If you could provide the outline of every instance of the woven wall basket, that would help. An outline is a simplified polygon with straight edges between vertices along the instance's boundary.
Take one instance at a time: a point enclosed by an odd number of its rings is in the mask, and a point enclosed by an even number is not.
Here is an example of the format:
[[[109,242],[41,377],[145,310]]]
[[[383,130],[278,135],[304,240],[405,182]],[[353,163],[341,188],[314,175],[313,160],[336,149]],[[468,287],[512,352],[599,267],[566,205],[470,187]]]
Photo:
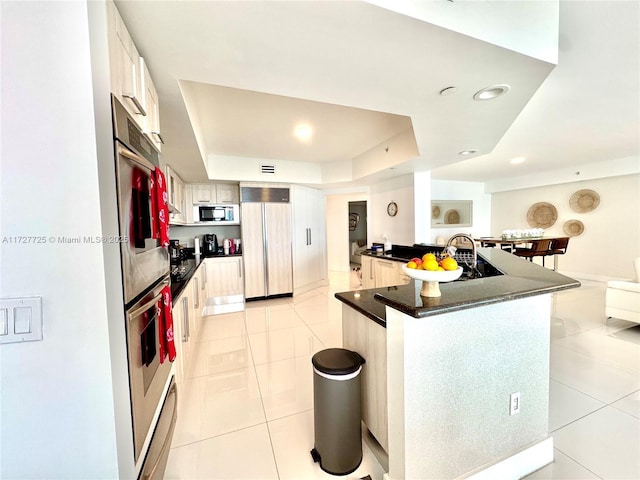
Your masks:
[[[446,212],[444,216],[445,224],[459,224],[460,222],[460,216],[458,211],[454,209],[451,209]]]
[[[598,193],[589,189],[584,189],[576,192],[572,195],[569,202],[572,210],[578,213],[585,213],[590,212],[596,209],[600,202],[600,197]]]
[[[563,230],[566,235],[573,237],[581,235],[584,231],[584,225],[581,221],[577,220],[570,220],[565,222],[563,226]]]
[[[555,224],[558,215],[556,207],[552,204],[547,202],[538,202],[530,207],[527,213],[527,221],[530,226],[534,228],[541,228],[545,229],[550,227]]]

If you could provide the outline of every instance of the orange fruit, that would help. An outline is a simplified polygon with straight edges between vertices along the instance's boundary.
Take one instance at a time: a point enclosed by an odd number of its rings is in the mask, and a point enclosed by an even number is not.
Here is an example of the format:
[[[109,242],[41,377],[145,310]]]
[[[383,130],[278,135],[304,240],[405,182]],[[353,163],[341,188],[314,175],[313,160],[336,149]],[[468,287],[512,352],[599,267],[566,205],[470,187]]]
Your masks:
[[[437,270],[438,271],[445,271],[443,267],[441,266],[439,266]]]
[[[444,270],[450,271],[455,270],[459,267],[455,259],[451,257],[445,257],[441,262],[441,266],[442,266]]]

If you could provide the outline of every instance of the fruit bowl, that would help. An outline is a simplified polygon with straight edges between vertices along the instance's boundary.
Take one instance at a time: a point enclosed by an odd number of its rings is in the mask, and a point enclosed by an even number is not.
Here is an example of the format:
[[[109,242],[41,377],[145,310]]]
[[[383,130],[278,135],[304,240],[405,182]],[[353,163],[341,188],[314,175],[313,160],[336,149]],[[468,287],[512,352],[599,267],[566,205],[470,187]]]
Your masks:
[[[463,272],[463,268],[459,266],[456,270],[444,271],[432,271],[412,269],[407,267],[406,265],[402,265],[402,271],[408,276],[412,278],[423,282],[421,292],[421,296],[434,297],[442,296],[439,287],[439,282],[448,282],[453,281],[459,278]]]

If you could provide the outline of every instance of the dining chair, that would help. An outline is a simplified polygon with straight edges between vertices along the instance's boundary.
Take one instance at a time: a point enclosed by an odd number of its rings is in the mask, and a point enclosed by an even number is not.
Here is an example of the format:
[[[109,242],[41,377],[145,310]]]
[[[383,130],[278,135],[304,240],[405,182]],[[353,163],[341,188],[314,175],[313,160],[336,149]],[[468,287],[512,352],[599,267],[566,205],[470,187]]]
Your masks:
[[[538,256],[542,256],[543,267],[544,265],[545,256],[549,254],[548,253],[550,249],[551,239],[536,239],[531,241],[531,247],[527,249],[518,249],[512,253],[516,255],[521,257],[528,258],[532,262],[534,257]]]
[[[569,241],[569,237],[560,237],[558,238],[551,239],[551,242],[548,255],[553,255],[554,259],[554,265],[553,270],[556,271],[558,264],[558,259],[557,255],[562,255],[566,253],[568,246]]]

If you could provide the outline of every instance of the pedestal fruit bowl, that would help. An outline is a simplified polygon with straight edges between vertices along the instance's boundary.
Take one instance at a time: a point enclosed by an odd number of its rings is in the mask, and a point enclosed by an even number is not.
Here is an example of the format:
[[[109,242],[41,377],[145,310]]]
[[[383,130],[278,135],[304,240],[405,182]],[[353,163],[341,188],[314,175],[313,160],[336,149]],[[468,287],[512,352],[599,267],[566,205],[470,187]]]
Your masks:
[[[422,281],[421,296],[432,297],[440,297],[441,293],[439,287],[439,282],[448,282],[453,281],[459,278],[463,272],[463,268],[459,266],[456,270],[435,271],[421,270],[413,268],[409,268],[405,265],[402,265],[402,269],[405,274],[414,279]]]

